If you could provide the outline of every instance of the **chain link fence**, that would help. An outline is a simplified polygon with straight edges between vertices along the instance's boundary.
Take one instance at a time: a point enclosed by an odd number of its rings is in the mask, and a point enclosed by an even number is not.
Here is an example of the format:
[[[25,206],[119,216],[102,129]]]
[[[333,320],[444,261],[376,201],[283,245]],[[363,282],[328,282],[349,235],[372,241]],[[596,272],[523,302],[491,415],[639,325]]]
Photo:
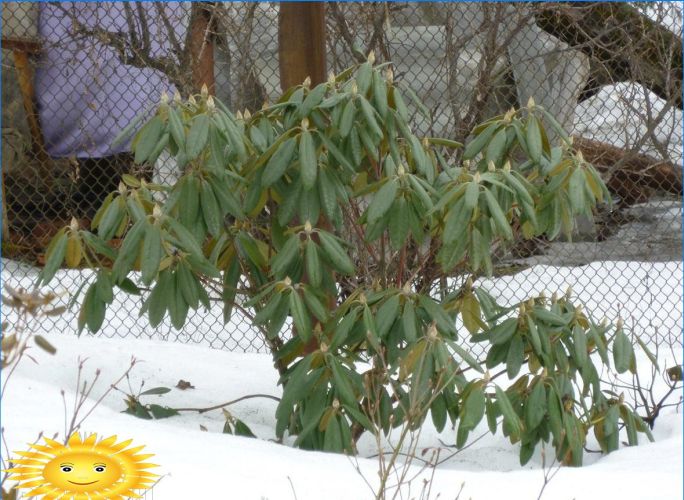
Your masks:
[[[521,300],[534,292],[564,290],[568,284],[596,317],[614,319],[619,315],[635,317],[637,335],[680,335],[682,324],[681,210],[682,174],[682,16],[680,4],[548,3],[387,3],[326,3],[327,58],[329,70],[338,72],[374,51],[378,60],[392,62],[396,80],[404,80],[426,104],[429,120],[415,114],[415,130],[464,142],[475,123],[527,103],[530,97],[550,110],[573,136],[575,146],[599,168],[615,199],[611,207],[601,207],[595,221],[579,220],[573,241],[531,241],[499,257],[494,277],[480,282],[504,301]],[[2,77],[3,282],[31,288],[51,236],[74,217],[86,228],[105,195],[116,188],[122,173],[131,172],[159,182],[172,182],[177,173],[168,157],[150,166],[135,166],[125,146],[111,146],[116,135],[133,117],[158,101],[162,91],[188,93],[210,75],[214,92],[231,110],[257,109],[280,95],[278,3],[197,3],[181,2],[25,3],[3,4]],[[162,338],[238,351],[264,351],[266,346],[238,311],[225,326],[219,309],[197,312],[179,333],[166,323],[154,330],[137,313],[140,297],[125,297],[110,305],[101,335]],[[63,271],[54,290],[75,292],[92,272],[86,269]],[[75,332],[75,312],[44,322],[43,329]]]

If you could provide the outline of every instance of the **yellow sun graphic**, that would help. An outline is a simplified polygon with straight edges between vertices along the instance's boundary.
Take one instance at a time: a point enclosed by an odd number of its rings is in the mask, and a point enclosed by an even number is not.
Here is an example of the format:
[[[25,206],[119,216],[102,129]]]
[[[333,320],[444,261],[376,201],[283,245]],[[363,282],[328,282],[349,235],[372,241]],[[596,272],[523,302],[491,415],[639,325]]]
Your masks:
[[[98,441],[95,433],[82,440],[78,433],[74,433],[65,445],[48,438],[44,438],[45,444],[32,444],[29,451],[16,452],[21,458],[11,460],[13,467],[5,472],[13,473],[10,479],[19,480],[18,488],[32,489],[27,493],[27,497],[37,497],[43,500],[123,500],[127,498],[143,498],[133,490],[144,490],[152,486],[157,475],[146,470],[158,465],[144,462],[154,454],[138,454],[145,446],[127,448],[133,440],[128,440],[117,443],[117,435]]]

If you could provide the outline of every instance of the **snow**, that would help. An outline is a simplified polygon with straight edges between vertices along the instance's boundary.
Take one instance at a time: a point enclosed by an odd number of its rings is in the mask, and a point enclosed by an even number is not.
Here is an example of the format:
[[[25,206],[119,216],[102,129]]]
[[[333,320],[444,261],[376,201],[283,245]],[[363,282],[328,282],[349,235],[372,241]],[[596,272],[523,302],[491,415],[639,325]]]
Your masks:
[[[359,458],[293,449],[291,437],[283,444],[275,443],[275,400],[249,399],[231,406],[229,412],[249,425],[259,439],[251,439],[221,434],[224,418],[220,411],[202,413],[184,412],[179,416],[157,421],[142,420],[123,413],[125,393],[158,386],[173,387],[181,379],[191,382],[196,389],[174,389],[166,395],[142,397],[143,402],[179,407],[201,408],[226,402],[248,394],[281,395],[269,354],[228,352],[198,345],[134,337],[135,332],[116,339],[126,320],[108,325],[104,337],[64,335],[69,328],[67,322],[45,335],[58,350],[55,356],[34,348],[30,352],[36,363],[25,357],[12,377],[2,404],[2,424],[10,451],[23,450],[42,430],[47,435],[64,434],[64,408],[60,391],[64,390],[69,412],[74,402],[78,360],[85,359],[84,378],[92,382],[96,368],[102,372],[86,409],[123,373],[134,355],[140,362],[133,368],[129,381],[119,384],[120,391],[112,391],[84,422],[83,430],[105,436],[114,434],[147,446],[163,478],[145,497],[149,499],[222,498],[285,500],[375,498],[366,482],[378,485],[376,448],[370,435],[361,439]],[[478,282],[505,303],[545,290],[547,295],[572,283],[575,297],[598,317],[616,315],[615,303],[634,316],[638,328],[647,332],[643,339],[650,343],[668,333],[679,340],[682,314],[681,262],[603,262],[581,267],[535,266],[517,275]],[[543,499],[593,499],[607,496],[633,500],[682,498],[682,419],[672,407],[656,420],[654,444],[640,437],[640,447],[623,448],[607,456],[587,453],[584,468],[562,468],[545,489]],[[517,445],[511,445],[501,434],[489,435],[483,423],[472,436],[484,435],[470,447],[457,453],[441,444],[454,443],[455,432],[448,428],[440,434],[427,422],[419,438],[418,450],[441,447],[440,458],[448,458],[435,472],[431,498],[455,498],[463,482],[462,498],[485,499],[498,498],[504,490],[509,499],[536,498],[545,481],[540,450],[524,468],[519,465]],[[673,352],[661,351],[660,364],[669,367],[676,357],[681,363],[681,348],[678,344]],[[422,478],[429,478],[429,471],[421,472],[417,461],[413,471],[421,477],[410,484],[411,495],[418,498]],[[73,293],[74,271],[60,271],[56,280]],[[11,283],[10,272],[21,268],[15,262],[4,261],[2,279]],[[36,270],[24,268],[23,286],[29,286]],[[637,359],[644,376],[650,371],[643,354]],[[137,303],[128,297],[129,304],[129,314],[135,315]],[[242,340],[248,344],[255,333],[249,330]],[[651,301],[638,299],[651,293]],[[410,498],[405,485],[403,498]]]

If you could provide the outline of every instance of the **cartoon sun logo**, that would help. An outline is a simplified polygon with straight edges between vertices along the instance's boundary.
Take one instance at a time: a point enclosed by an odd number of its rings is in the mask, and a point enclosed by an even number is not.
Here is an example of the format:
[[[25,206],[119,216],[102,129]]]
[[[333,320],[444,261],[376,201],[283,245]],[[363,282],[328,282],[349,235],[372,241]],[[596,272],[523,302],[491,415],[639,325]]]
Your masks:
[[[95,433],[82,440],[78,433],[74,433],[65,445],[48,438],[44,438],[45,444],[32,444],[29,451],[16,452],[21,458],[12,460],[14,467],[5,471],[13,474],[11,478],[19,481],[18,488],[31,488],[26,497],[37,497],[46,500],[60,499],[85,500],[123,500],[127,498],[143,498],[133,490],[144,490],[152,486],[158,475],[145,470],[158,466],[144,461],[154,455],[137,453],[145,447],[141,446],[126,449],[132,440],[117,442],[117,436],[112,436],[98,441]]]

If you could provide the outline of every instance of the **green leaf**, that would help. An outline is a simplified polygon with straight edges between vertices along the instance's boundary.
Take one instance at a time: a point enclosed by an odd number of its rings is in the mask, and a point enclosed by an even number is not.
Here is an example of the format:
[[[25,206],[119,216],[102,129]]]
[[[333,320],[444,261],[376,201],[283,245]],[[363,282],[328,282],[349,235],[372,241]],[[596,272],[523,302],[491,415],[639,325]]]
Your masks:
[[[68,242],[68,238],[65,229],[61,229],[53,238],[50,243],[46,252],[46,263],[40,274],[39,283],[48,284],[52,279],[63,262],[66,252]]]
[[[355,268],[351,260],[338,241],[336,237],[324,231],[320,231],[318,232],[321,248],[328,258],[332,266],[337,270],[345,274],[353,274],[355,269]]]
[[[498,123],[492,123],[472,140],[467,144],[463,154],[463,159],[471,159],[481,152],[482,150],[501,125]]]
[[[517,318],[509,318],[492,328],[489,332],[490,341],[494,345],[502,345],[509,341],[513,336],[517,330],[518,322]]]
[[[180,117],[178,113],[174,108],[170,107],[168,110],[169,128],[173,139],[176,144],[180,150],[185,150],[185,131]]]
[[[506,363],[507,373],[509,379],[513,379],[519,372],[524,360],[524,344],[520,335],[515,335],[512,339],[509,346]]]
[[[619,373],[623,373],[629,370],[634,356],[634,352],[628,336],[624,333],[622,329],[618,329],[613,342],[613,357],[616,371]]]
[[[402,324],[404,332],[405,337],[407,342],[412,343],[417,340],[417,329],[416,322],[415,309],[412,303],[408,299],[404,305],[403,313],[402,318]]]
[[[171,392],[171,389],[167,387],[155,387],[144,391],[140,393],[140,396],[153,395],[162,395]]]
[[[100,329],[104,320],[106,308],[105,303],[97,296],[95,283],[88,290],[83,306],[85,310],[85,320],[89,330],[94,333]]]
[[[340,119],[339,126],[339,133],[342,138],[346,138],[349,134],[352,129],[353,124],[356,111],[356,108],[353,100],[350,99],[345,105]]]
[[[405,199],[401,196],[396,199],[390,212],[389,224],[388,224],[390,240],[393,249],[398,249],[402,247],[406,241],[409,231],[409,216],[408,212],[410,209]]]
[[[280,179],[290,164],[293,157],[294,151],[297,144],[295,138],[291,138],[280,144],[280,145],[275,152],[270,158],[264,169],[261,179],[261,185],[264,187],[268,187]]]
[[[585,365],[588,360],[588,356],[586,336],[583,330],[578,324],[573,327],[573,339],[575,359],[577,364],[581,369]]]
[[[318,288],[321,284],[322,278],[322,270],[323,272],[321,261],[318,254],[318,245],[311,239],[307,241],[305,252],[305,259],[308,282],[314,287]]]
[[[491,191],[485,188],[484,190],[485,196],[490,213],[494,220],[495,225],[499,232],[503,235],[505,239],[509,240],[513,239],[513,235],[512,230],[501,207]]]
[[[293,290],[290,294],[289,299],[290,312],[292,316],[297,335],[304,343],[308,342],[312,335],[311,319],[302,299],[297,291]]]
[[[112,268],[112,277],[115,283],[119,283],[130,271],[134,263],[138,256],[139,250],[139,245],[144,235],[147,224],[146,220],[140,220],[132,226],[124,239]]]
[[[158,225],[154,224],[148,224],[145,233],[141,257],[141,280],[145,285],[149,285],[156,276],[161,260],[163,252],[162,247],[162,238],[161,231]]]
[[[542,136],[539,122],[534,115],[530,115],[527,123],[526,132],[526,142],[530,157],[533,161],[537,163],[541,160],[542,150]]]
[[[274,275],[280,277],[284,277],[283,275],[291,265],[294,259],[298,257],[300,249],[300,239],[298,234],[292,234],[283,247],[273,256],[271,263],[271,269]]]
[[[336,391],[340,398],[342,403],[351,406],[356,406],[358,403],[351,384],[347,370],[343,369],[338,361],[333,357],[329,358],[330,363],[329,363],[333,376],[334,386]]]
[[[134,141],[134,149],[135,155],[134,159],[135,163],[140,164],[146,161],[153,151],[159,140],[165,127],[160,116],[157,115],[153,118],[145,125],[141,129],[138,133]]]
[[[152,415],[155,419],[161,419],[168,418],[172,416],[181,415],[178,411],[173,408],[162,406],[155,404],[149,404],[149,410]]]
[[[483,418],[485,409],[485,396],[483,388],[478,385],[473,385],[464,402],[462,407],[460,424],[461,428],[468,430],[473,430],[481,420]]]
[[[311,90],[303,101],[299,108],[299,117],[302,118],[309,115],[313,108],[318,105],[321,101],[326,92],[327,88],[327,83],[321,83],[315,87]]]
[[[505,392],[499,386],[495,386],[497,398],[497,403],[504,417],[504,421],[511,431],[511,436],[519,436],[522,430],[522,425],[519,417],[515,412],[509,399]]]
[[[209,232],[212,236],[217,237],[221,231],[223,222],[216,197],[210,183],[205,180],[201,182],[201,188],[200,205],[202,210],[203,218]]]
[[[546,414],[546,400],[547,402],[546,392],[542,381],[538,379],[525,403],[525,417],[526,429],[530,431],[538,427]]]
[[[318,161],[313,138],[311,134],[307,129],[301,133],[299,144],[299,159],[301,171],[301,181],[305,190],[311,189],[314,185],[316,180],[318,168]]]
[[[396,196],[398,189],[398,181],[396,178],[392,178],[383,185],[374,196],[368,207],[368,222],[373,223],[381,217],[388,211]]]
[[[377,311],[376,316],[376,325],[378,334],[381,338],[385,337],[394,323],[398,316],[399,306],[399,295],[393,295],[382,304]]]

